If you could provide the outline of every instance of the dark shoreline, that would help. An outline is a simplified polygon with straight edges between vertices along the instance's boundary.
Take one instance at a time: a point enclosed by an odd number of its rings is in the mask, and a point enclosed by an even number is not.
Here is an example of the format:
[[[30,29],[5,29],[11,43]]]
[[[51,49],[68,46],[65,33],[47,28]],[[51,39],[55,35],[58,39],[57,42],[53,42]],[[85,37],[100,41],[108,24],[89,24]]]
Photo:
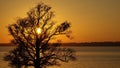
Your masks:
[[[112,46],[113,48],[113,46],[117,47],[115,46],[120,47],[120,42],[88,42],[84,43],[65,43],[61,45],[68,46],[79,46],[77,47],[81,46],[84,47],[84,46],[97,47],[102,47],[100,46],[107,47]]]
[[[117,47],[115,46],[120,47],[120,42],[86,42],[84,43],[62,43],[61,47],[62,46],[71,46],[82,47],[86,46],[85,47],[87,46],[94,47],[102,47],[100,46],[105,47]],[[10,43],[0,43],[0,46],[16,46]]]

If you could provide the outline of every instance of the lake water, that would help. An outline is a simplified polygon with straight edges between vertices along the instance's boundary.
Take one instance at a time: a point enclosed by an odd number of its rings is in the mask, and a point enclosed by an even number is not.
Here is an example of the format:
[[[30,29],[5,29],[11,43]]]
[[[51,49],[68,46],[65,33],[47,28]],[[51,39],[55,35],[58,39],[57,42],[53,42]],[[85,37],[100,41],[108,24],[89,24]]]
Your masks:
[[[68,47],[73,49],[77,52],[75,53],[76,55],[77,60],[76,61],[72,61],[68,63],[62,63],[61,66],[57,66],[47,67],[50,68],[120,68],[120,47],[89,47],[85,46],[87,47]],[[8,66],[8,62],[4,61],[3,62],[3,57],[6,53],[14,48],[15,47],[11,47],[5,46],[6,47],[0,46],[0,68],[11,68]]]

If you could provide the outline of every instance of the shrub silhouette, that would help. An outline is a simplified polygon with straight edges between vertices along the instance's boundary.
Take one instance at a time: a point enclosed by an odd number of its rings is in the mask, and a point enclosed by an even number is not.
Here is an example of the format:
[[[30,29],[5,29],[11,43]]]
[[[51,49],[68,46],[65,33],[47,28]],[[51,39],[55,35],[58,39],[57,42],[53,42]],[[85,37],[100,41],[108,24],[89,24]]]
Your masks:
[[[13,68],[17,68],[33,66],[35,68],[46,68],[46,66],[58,65],[61,63],[59,63],[60,61],[64,62],[68,62],[70,60],[75,60],[74,53],[75,52],[71,49],[65,48],[60,47],[61,43],[59,41],[56,43],[50,43],[51,40],[57,40],[54,37],[61,35],[65,35],[70,38],[69,32],[70,33],[69,29],[70,27],[70,23],[66,21],[60,24],[56,24],[52,19],[54,15],[54,12],[51,11],[51,7],[43,3],[40,3],[35,7],[30,10],[27,14],[27,17],[18,19],[15,24],[10,24],[8,27],[9,32],[13,37],[12,43],[17,46],[14,50],[10,51],[9,54],[4,57],[4,60],[9,61],[11,67]],[[37,33],[36,30],[38,28],[42,29],[41,30],[41,33]]]

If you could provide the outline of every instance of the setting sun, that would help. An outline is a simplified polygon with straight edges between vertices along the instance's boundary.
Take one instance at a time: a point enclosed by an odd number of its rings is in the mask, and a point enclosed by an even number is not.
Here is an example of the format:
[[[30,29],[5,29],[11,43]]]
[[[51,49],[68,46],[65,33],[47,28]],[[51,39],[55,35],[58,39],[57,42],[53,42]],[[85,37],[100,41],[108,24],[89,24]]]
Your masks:
[[[36,31],[39,35],[42,31],[42,29],[41,28],[37,28]]]

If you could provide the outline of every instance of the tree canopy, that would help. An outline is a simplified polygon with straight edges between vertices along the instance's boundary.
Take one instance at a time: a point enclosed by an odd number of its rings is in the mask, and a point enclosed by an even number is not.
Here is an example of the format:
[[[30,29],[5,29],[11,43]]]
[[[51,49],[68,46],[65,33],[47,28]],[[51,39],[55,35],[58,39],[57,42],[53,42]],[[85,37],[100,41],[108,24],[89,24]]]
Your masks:
[[[51,43],[48,41],[53,40],[55,40],[54,36],[55,37],[60,35],[64,35],[70,38],[70,34],[69,36],[70,30],[69,31],[70,25],[71,24],[67,21],[64,22],[60,24],[55,24],[57,23],[52,20],[53,16],[54,18],[54,13],[51,9],[51,7],[43,3],[41,3],[36,6],[37,7],[32,8],[28,13],[27,11],[27,17],[23,18],[19,18],[16,22],[17,23],[10,24],[8,27],[9,32],[12,36],[13,38],[12,43],[17,46],[14,50],[10,51],[9,54],[4,57],[5,60],[10,62],[10,66],[12,66],[12,68],[18,68],[32,66],[36,68],[46,68],[46,66],[59,65],[60,60],[61,61],[64,62],[68,62],[70,60],[75,60],[74,53],[72,52],[75,52],[71,49],[60,47],[61,43],[59,41],[55,43]]]

